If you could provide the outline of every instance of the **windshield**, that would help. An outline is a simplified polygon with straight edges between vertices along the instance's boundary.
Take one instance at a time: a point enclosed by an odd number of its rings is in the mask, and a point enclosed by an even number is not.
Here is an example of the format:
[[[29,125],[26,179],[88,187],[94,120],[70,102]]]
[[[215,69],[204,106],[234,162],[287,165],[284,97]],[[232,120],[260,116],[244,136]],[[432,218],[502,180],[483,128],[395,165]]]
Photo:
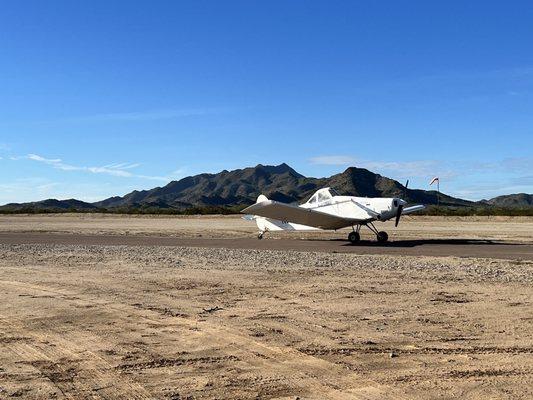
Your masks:
[[[333,196],[338,196],[340,195],[335,189],[331,188],[328,189],[330,194],[333,198]]]
[[[334,196],[339,196],[338,192],[337,192],[333,189],[329,188],[325,188],[317,191],[307,202],[309,204],[314,204],[324,202],[329,200]]]
[[[331,197],[330,193],[328,191],[318,192],[318,201],[321,202],[329,200]]]

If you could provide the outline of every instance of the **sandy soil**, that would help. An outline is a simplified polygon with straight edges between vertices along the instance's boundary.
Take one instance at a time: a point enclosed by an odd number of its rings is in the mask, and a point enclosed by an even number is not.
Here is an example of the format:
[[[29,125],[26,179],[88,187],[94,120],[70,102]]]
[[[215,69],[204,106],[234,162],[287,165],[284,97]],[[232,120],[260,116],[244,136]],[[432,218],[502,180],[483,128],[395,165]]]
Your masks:
[[[216,248],[53,245],[0,245],[0,398],[49,399],[117,399],[299,399],[533,399],[533,263],[529,261],[366,255]],[[255,225],[236,217],[133,217],[106,215],[44,215],[40,216],[0,216],[0,232],[32,232],[201,237],[246,237],[256,232]],[[532,242],[532,218],[450,218],[412,217],[403,219],[398,231],[386,225],[392,238],[466,238]],[[300,237],[344,237],[345,232],[296,234]]]
[[[342,254],[192,248],[100,246],[0,245],[0,398],[57,399],[69,398],[251,399],[449,399],[533,399],[533,262],[472,259],[369,256]]]
[[[183,237],[247,237],[257,234],[257,228],[254,222],[246,221],[238,216],[132,216],[101,214],[50,214],[48,215],[0,215],[0,232],[38,232],[129,235],[157,235]],[[379,229],[387,231],[391,239],[452,238],[502,240],[533,242],[533,217],[442,217],[404,216],[398,228],[394,227],[392,221],[375,224]],[[294,237],[311,238],[345,238],[350,230],[343,230],[338,232],[288,233],[275,232],[268,235],[274,238]],[[364,227],[361,231],[362,239],[373,239],[374,235]]]

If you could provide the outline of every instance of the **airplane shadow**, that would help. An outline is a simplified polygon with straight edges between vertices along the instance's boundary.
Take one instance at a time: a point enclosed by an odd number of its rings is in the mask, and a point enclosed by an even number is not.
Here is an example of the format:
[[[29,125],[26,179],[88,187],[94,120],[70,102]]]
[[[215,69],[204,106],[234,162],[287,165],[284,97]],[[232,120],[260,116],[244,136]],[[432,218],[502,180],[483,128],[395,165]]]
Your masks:
[[[489,240],[471,239],[412,239],[410,240],[399,240],[389,241],[385,243],[378,243],[377,241],[365,240],[361,240],[358,244],[345,243],[344,246],[367,247],[396,247],[401,248],[414,247],[426,245],[469,245],[473,246],[480,245],[514,245],[516,244]],[[332,241],[341,241],[346,242],[345,240],[339,239],[332,239]]]

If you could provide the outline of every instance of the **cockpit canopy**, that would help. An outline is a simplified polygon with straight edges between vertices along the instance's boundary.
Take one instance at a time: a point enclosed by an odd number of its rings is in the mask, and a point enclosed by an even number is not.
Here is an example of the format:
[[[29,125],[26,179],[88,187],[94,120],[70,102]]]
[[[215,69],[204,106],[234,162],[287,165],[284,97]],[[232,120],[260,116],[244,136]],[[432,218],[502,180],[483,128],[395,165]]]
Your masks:
[[[307,202],[307,204],[315,204],[323,202],[329,200],[333,197],[335,196],[339,196],[339,195],[334,189],[328,187],[324,188],[323,188],[316,191]]]

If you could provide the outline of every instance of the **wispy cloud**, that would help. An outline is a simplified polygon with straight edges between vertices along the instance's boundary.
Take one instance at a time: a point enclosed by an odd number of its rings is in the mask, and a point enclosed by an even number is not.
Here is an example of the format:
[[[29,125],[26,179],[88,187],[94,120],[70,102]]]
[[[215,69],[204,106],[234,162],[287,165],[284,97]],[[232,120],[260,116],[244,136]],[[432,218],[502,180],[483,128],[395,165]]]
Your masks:
[[[38,199],[45,198],[57,184],[53,183],[41,178],[26,178],[24,179],[18,179],[14,181],[0,183],[0,204],[4,204],[10,202],[29,201],[33,201],[37,198]]]
[[[309,160],[312,164],[319,165],[354,166],[380,172],[393,172],[395,176],[406,177],[426,177],[434,175],[437,173],[444,177],[450,177],[455,176],[454,172],[445,168],[441,162],[434,160],[419,160],[403,162],[389,161],[372,161],[360,159],[352,156],[344,155],[326,155],[314,157]]]
[[[469,160],[448,162],[437,160],[391,161],[370,161],[347,155],[327,155],[314,157],[309,160],[311,164],[320,165],[354,166],[380,172],[393,173],[397,176],[416,177],[425,177],[434,175],[438,175],[442,178],[453,178],[459,175],[486,174],[493,174],[497,172],[510,175],[519,173],[526,174],[533,170],[533,158],[529,157],[513,157],[492,161],[483,161]]]
[[[533,180],[527,181],[518,181],[512,178],[512,180],[500,182],[480,184],[476,185],[470,185],[466,188],[460,188],[456,190],[452,190],[449,194],[460,197],[479,200],[482,199],[489,199],[504,194],[525,192],[527,193],[531,193],[531,185],[533,184]]]
[[[29,154],[24,158],[34,161],[46,164],[54,168],[65,171],[78,171],[96,174],[105,174],[117,177],[132,178],[137,178],[167,182],[173,178],[170,176],[154,176],[138,174],[129,171],[139,166],[141,164],[133,163],[115,163],[103,166],[78,166],[65,163],[60,158],[48,158],[33,154]],[[21,159],[15,157],[16,160]]]
[[[513,179],[512,182],[512,183],[516,185],[520,185],[533,186],[533,175],[528,175],[530,176],[521,176]]]
[[[431,177],[438,176],[447,182],[446,191],[452,195],[477,200],[484,198],[489,198],[506,193],[521,192],[531,193],[533,182],[533,177],[530,173],[533,169],[533,157],[515,157],[492,161],[460,160],[451,161],[433,160],[393,161],[370,161],[347,155],[326,155],[310,158],[309,162],[316,165],[337,166],[353,166],[367,169],[395,179],[408,179],[413,178],[415,184],[427,185]],[[465,182],[470,182],[466,186]]]
[[[451,170],[445,168],[439,161],[431,160],[420,160],[418,161],[397,162],[377,161],[362,161],[361,166],[370,170],[395,172],[398,176],[407,177],[428,177],[436,175],[440,175],[441,177],[452,178],[457,174]]]
[[[142,164],[136,163],[132,164],[126,163],[118,163],[116,164],[112,164],[104,166],[103,168],[110,168],[127,170],[128,169],[132,169],[140,166]]]
[[[54,165],[55,164],[59,164],[61,163],[61,159],[49,159],[42,157],[38,155],[32,154],[28,154],[27,157],[28,159]],[[14,157],[13,158],[11,158],[15,160],[20,158]]]
[[[513,172],[529,172],[533,171],[533,157],[515,157],[513,158],[508,158],[504,159],[501,163],[502,167],[507,170]]]

